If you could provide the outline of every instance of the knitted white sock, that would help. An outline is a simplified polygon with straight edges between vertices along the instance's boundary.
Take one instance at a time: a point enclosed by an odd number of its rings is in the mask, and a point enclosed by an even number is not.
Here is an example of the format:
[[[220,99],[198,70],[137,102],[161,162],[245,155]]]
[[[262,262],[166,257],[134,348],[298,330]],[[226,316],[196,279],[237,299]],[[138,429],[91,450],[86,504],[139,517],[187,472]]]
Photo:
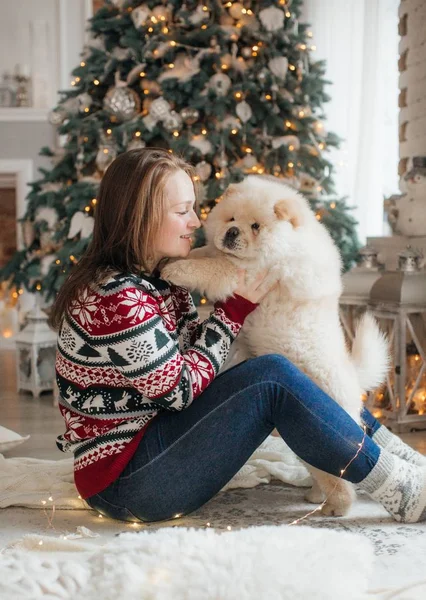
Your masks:
[[[381,425],[379,429],[373,434],[372,438],[375,443],[392,454],[397,456],[412,464],[426,467],[426,457],[410,447],[383,425]]]
[[[386,510],[399,522],[412,523],[426,520],[426,468],[411,464],[396,456],[389,454],[386,450],[382,450],[378,461],[366,478],[357,485],[374,499],[381,503]]]

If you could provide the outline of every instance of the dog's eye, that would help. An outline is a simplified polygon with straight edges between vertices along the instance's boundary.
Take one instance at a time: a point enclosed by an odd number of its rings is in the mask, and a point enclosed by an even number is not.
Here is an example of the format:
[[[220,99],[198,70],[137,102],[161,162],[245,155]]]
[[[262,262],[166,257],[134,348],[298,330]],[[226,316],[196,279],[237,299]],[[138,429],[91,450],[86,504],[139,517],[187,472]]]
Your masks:
[[[253,223],[251,226],[252,229],[256,231],[259,230],[260,226],[259,223]]]
[[[231,221],[235,221],[235,219],[236,218],[232,217],[229,219],[230,223]]]

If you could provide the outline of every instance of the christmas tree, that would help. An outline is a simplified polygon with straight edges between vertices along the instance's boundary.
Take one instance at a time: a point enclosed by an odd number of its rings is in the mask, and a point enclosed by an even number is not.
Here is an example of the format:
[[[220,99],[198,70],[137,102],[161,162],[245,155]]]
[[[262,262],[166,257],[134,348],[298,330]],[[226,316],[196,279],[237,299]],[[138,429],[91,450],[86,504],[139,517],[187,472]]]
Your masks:
[[[53,299],[60,286],[89,244],[100,178],[117,154],[132,148],[148,146],[164,147],[183,156],[195,166],[197,180],[202,188],[200,214],[204,220],[229,183],[241,180],[247,173],[268,173],[284,180],[308,196],[319,220],[327,226],[341,251],[345,267],[349,267],[355,258],[358,247],[354,220],[344,202],[333,198],[333,169],[326,157],[327,148],[338,145],[338,138],[324,129],[323,105],[327,100],[324,62],[312,60],[313,42],[309,26],[299,22],[301,0],[243,0],[239,2],[212,0],[166,0],[162,1],[108,0],[90,21],[91,42],[84,48],[79,66],[74,69],[70,89],[62,92],[59,104],[50,114],[50,121],[57,126],[62,146],[56,149],[42,148],[41,154],[52,158],[52,169],[41,171],[41,178],[31,184],[26,213],[22,223],[25,245],[0,272],[1,277],[19,290],[41,291],[47,303]]]

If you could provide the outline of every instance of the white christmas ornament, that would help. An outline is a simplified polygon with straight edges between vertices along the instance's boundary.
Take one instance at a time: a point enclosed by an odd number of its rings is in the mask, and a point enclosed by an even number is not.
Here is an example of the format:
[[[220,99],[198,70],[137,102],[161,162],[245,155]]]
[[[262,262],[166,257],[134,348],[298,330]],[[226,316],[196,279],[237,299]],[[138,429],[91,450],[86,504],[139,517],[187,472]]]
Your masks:
[[[241,121],[244,123],[248,122],[252,116],[252,110],[250,106],[246,101],[242,101],[237,105],[236,112]]]
[[[73,216],[71,220],[69,232],[67,238],[71,239],[80,233],[80,239],[86,238],[90,236],[93,230],[94,225],[94,221],[93,217],[89,216],[82,212],[78,210]]]
[[[156,125],[159,121],[164,121],[170,114],[171,106],[163,97],[159,97],[152,102],[150,106],[150,110],[148,115],[143,118],[144,125],[151,131],[153,130]]]
[[[209,81],[207,85],[207,89],[213,89],[217,95],[222,97],[227,95],[232,84],[231,80],[225,73],[219,73],[212,76]],[[206,91],[205,89],[201,94],[205,95]]]
[[[268,63],[269,68],[274,75],[279,78],[283,80],[285,79],[288,69],[288,59],[283,56],[281,57],[275,57],[271,59]]]
[[[265,9],[264,9],[259,12],[259,18],[261,22],[265,29],[269,32],[274,32],[279,30],[283,28],[284,20],[284,12],[275,6],[271,6]]]
[[[58,215],[57,211],[53,208],[49,207],[41,207],[36,210],[35,217],[35,221],[46,221],[49,229],[53,229],[58,220]]]
[[[211,153],[213,148],[211,142],[203,135],[197,135],[199,136],[194,136],[194,138],[190,141],[190,145],[196,148],[200,151],[202,155],[205,155]]]
[[[135,28],[138,28],[144,26],[146,22],[151,15],[151,11],[147,5],[143,4],[131,10],[131,17]]]

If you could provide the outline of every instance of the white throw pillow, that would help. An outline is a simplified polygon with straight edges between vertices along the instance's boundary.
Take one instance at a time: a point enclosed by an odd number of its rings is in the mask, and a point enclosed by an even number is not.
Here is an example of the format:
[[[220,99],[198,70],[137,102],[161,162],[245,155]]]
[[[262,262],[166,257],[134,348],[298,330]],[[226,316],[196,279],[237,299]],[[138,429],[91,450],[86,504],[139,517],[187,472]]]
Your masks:
[[[28,436],[23,437],[17,433],[5,428],[5,427],[0,426],[0,453],[10,450],[16,446],[24,442],[30,438],[29,434]]]

